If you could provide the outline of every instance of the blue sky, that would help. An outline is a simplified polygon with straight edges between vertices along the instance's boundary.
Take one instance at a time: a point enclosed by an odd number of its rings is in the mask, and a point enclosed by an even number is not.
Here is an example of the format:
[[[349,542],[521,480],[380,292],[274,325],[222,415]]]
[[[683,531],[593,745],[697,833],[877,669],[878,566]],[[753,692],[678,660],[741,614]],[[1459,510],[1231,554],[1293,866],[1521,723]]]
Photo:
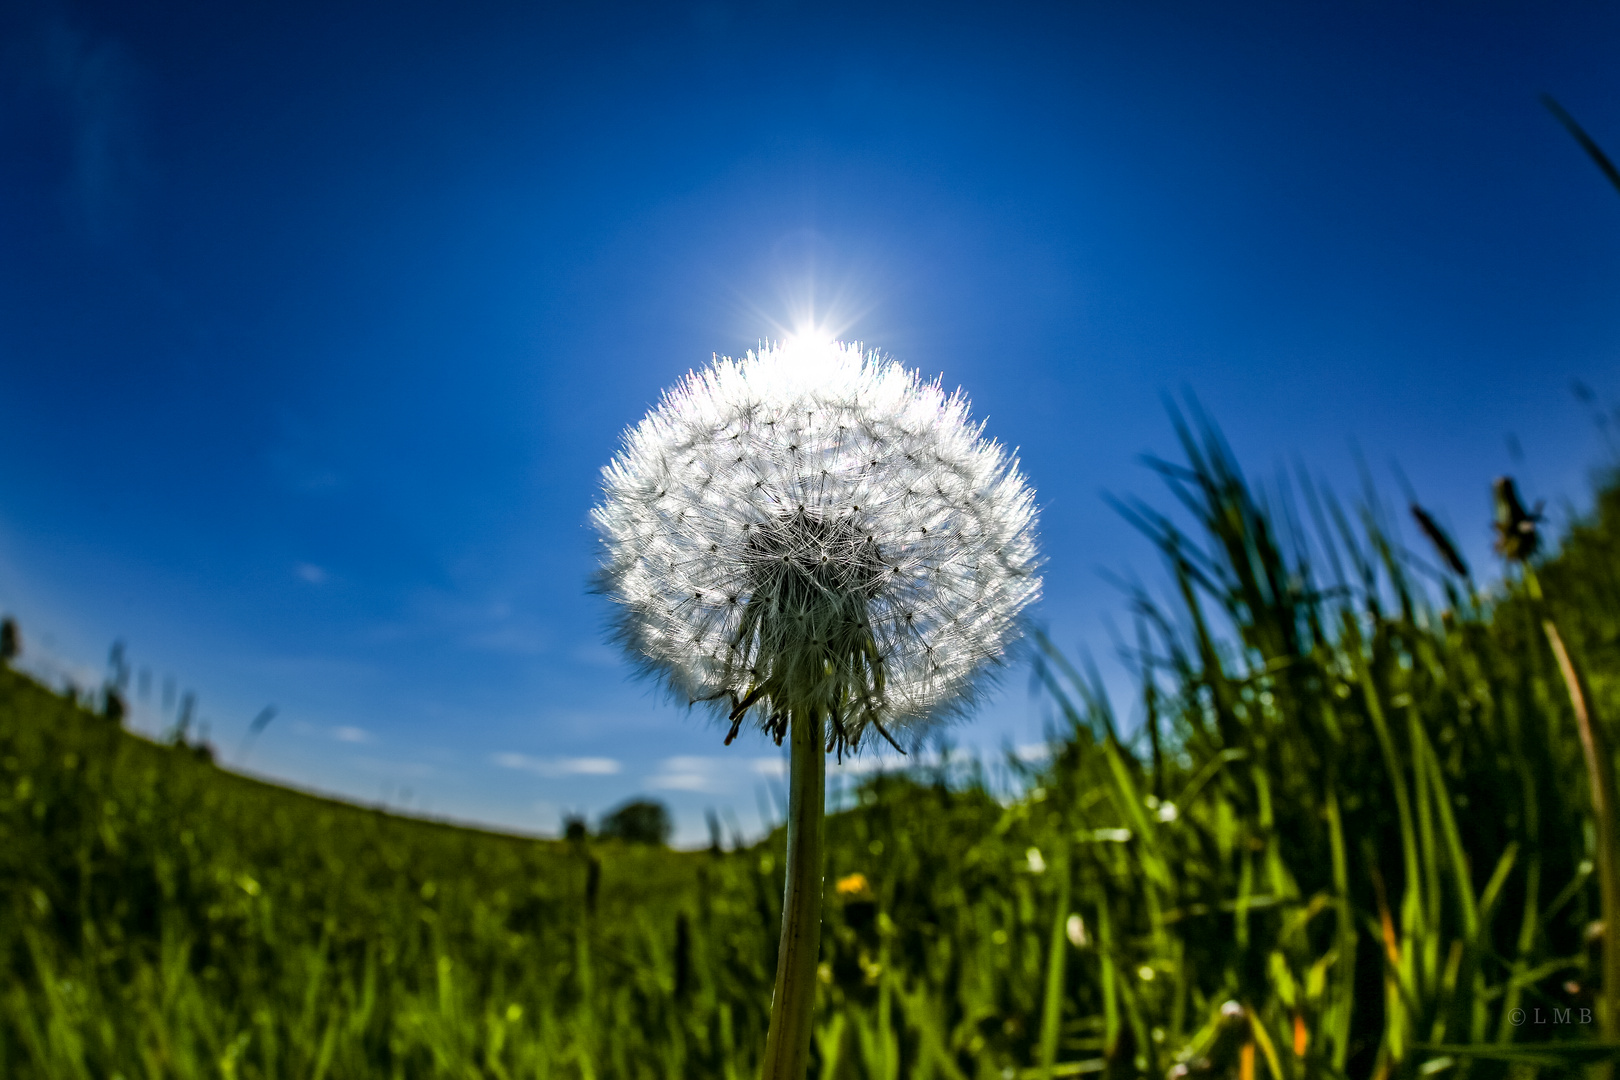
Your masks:
[[[994,437],[1018,446],[1042,503],[1048,590],[1036,616],[1063,642],[1109,652],[1105,617],[1121,605],[1097,569],[1156,566],[1099,492],[1157,494],[1137,455],[1173,449],[1159,393],[1194,389],[1255,472],[1298,456],[1344,490],[1355,486],[1351,438],[1385,479],[1395,459],[1480,564],[1488,564],[1488,480],[1506,470],[1555,507],[1581,504],[1603,443],[1568,389],[1579,378],[1610,402],[1620,395],[1620,199],[1536,100],[1550,91],[1610,150],[1620,151],[1620,11],[1598,4],[691,4],[20,3],[0,13],[0,607],[20,618],[35,670],[96,681],[115,637],[153,681],[135,723],[162,730],[164,680],[193,691],[227,762],[261,706],[280,709],[246,763],[255,772],[348,797],[536,832],[643,792],[668,800],[692,841],[707,806],[731,807],[746,829],[779,759],[763,740],[722,748],[720,733],[636,683],[603,639],[604,603],[585,590],[595,553],[586,515],[617,438],[687,369],[785,331],[807,315],[967,390]],[[971,748],[1038,743],[1042,710],[1020,674],[957,738]]]

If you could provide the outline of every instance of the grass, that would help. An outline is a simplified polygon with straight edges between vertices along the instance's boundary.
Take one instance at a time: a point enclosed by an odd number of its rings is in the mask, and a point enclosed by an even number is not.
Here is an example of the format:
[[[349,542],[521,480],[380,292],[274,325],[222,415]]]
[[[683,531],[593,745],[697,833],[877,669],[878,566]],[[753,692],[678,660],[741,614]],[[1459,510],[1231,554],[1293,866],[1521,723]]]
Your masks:
[[[1138,501],[1120,505],[1165,553],[1169,601],[1131,585],[1142,723],[1127,734],[1091,669],[1046,645],[1037,668],[1057,720],[1052,757],[1010,804],[992,797],[971,767],[873,777],[827,825],[828,890],[811,1069],[822,1078],[1186,1077],[1352,1078],[1582,1075],[1617,1056],[1589,1018],[1600,994],[1593,819],[1570,701],[1540,623],[1550,613],[1587,681],[1598,723],[1620,716],[1620,489],[1612,484],[1537,570],[1546,601],[1533,601],[1512,577],[1484,591],[1405,549],[1376,505],[1353,515],[1301,480],[1255,489],[1208,425],[1181,425],[1183,462],[1157,464],[1180,508],[1173,519]],[[752,1077],[763,1048],[783,884],[781,836],[745,850],[683,853],[617,841],[538,841],[441,826],[320,799],[231,775],[179,748],[156,745],[12,672],[0,677],[0,1076],[27,1077]]]

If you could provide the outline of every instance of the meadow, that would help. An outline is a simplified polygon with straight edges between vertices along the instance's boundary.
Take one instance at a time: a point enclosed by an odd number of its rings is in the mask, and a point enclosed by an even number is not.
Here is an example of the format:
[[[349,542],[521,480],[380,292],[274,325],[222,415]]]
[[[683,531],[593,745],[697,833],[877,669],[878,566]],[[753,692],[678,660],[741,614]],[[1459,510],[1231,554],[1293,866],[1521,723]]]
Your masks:
[[[1173,514],[1139,501],[1118,506],[1164,553],[1163,589],[1123,583],[1135,633],[1122,648],[1138,673],[1138,701],[1111,703],[1091,665],[1039,640],[1031,662],[1055,717],[1050,758],[1023,770],[1016,797],[993,791],[975,762],[870,777],[828,822],[827,908],[812,1072],[825,1079],[1107,1077],[1366,1080],[1606,1074],[1620,1049],[1601,1029],[1603,927],[1599,835],[1571,692],[1545,626],[1556,627],[1600,735],[1620,714],[1620,484],[1600,484],[1593,509],[1527,563],[1478,574],[1417,536],[1410,549],[1375,492],[1350,509],[1300,476],[1253,486],[1211,426],[1182,422],[1182,461],[1157,463]],[[763,1047],[783,886],[781,836],[690,853],[596,837],[537,841],[415,820],[278,788],[221,770],[186,745],[160,745],[129,734],[91,700],[0,670],[0,1077],[24,1078],[751,1077]]]

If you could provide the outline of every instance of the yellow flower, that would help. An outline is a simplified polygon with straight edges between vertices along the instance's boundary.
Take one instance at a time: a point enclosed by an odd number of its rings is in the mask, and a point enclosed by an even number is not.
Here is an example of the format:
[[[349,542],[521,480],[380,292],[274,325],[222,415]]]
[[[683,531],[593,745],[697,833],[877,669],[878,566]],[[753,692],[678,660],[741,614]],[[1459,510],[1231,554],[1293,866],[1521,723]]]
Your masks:
[[[836,891],[840,896],[851,896],[864,894],[870,891],[869,883],[865,875],[859,872],[855,872],[837,879],[835,887]]]

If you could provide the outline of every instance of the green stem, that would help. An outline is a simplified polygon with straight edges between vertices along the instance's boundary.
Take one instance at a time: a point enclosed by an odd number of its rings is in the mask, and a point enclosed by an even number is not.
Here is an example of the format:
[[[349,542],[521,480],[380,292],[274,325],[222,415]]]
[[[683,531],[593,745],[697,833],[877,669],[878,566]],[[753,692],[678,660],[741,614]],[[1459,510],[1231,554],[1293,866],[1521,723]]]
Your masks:
[[[1541,611],[1543,630],[1556,661],[1570,699],[1587,768],[1595,831],[1597,873],[1600,893],[1600,911],[1604,927],[1601,964],[1602,990],[1596,1001],[1600,1034],[1609,1041],[1620,1035],[1620,813],[1612,755],[1601,721],[1592,714],[1590,693],[1564,643],[1545,600],[1537,575],[1529,565],[1524,566],[1524,580],[1534,605]],[[1612,1063],[1598,1071],[1612,1077]]]
[[[1615,785],[1611,753],[1605,744],[1604,731],[1590,711],[1590,697],[1551,617],[1543,620],[1543,629],[1553,652],[1570,698],[1587,767],[1595,827],[1596,857],[1604,931],[1602,951],[1602,992],[1596,1002],[1601,1035],[1608,1040],[1620,1035],[1620,867],[1616,852],[1620,847]]]
[[[761,1080],[803,1080],[807,1072],[816,986],[822,904],[825,778],[825,741],[822,718],[811,709],[791,715],[791,750],[786,879],[783,918],[769,1030]]]
[[[1060,840],[1053,868],[1059,882],[1049,946],[1047,977],[1043,1006],[1039,1052],[1039,1067],[1042,1080],[1052,1080],[1060,1032],[1064,999],[1067,921],[1071,889],[1071,871],[1067,840]]]

